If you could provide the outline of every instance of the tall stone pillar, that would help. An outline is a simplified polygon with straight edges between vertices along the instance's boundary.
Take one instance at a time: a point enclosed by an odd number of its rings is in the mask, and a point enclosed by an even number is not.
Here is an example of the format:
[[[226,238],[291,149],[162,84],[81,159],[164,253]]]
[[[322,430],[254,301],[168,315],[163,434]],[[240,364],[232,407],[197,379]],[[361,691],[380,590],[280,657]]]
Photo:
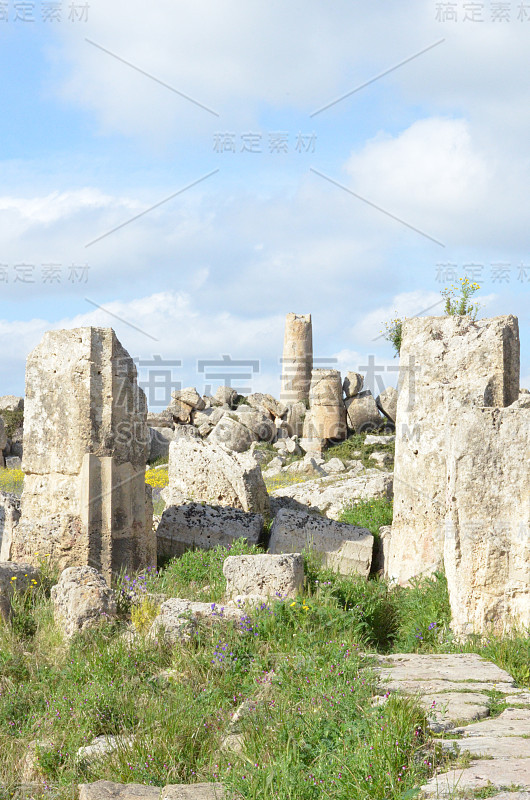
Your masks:
[[[444,561],[451,607],[451,627],[456,634],[487,633],[492,629],[502,635],[514,627],[521,629],[530,629],[530,469],[530,395],[523,396],[507,408],[467,408],[451,418],[447,430],[447,509],[444,540]]]
[[[340,440],[345,438],[347,434],[346,411],[342,396],[342,383],[340,371],[331,369],[314,369],[312,373],[310,392],[310,424],[312,429],[310,438],[315,438],[321,440]]]
[[[135,570],[156,564],[156,539],[152,529],[152,512],[149,489],[145,484],[145,468],[149,438],[146,422],[147,407],[144,392],[138,387],[135,365],[111,328],[88,327],[70,330],[49,331],[27,359],[23,463],[25,481],[21,504],[21,519],[13,534],[11,560],[35,563],[46,554],[60,567],[89,565],[102,572],[107,580],[121,568]]]
[[[290,312],[286,318],[285,334],[282,364],[282,379],[280,397],[282,403],[308,402],[313,362],[312,328],[311,315],[298,315]]]
[[[445,520],[450,494],[447,469],[448,447],[447,432],[449,423],[469,407],[503,407],[511,405],[519,396],[519,339],[517,319],[510,315],[475,321],[466,316],[409,318],[404,322],[400,359],[399,387],[396,422],[396,440],[394,482],[394,513],[387,571],[388,576],[403,584],[415,576],[432,573],[443,566]],[[481,476],[478,472],[474,479],[480,483]]]

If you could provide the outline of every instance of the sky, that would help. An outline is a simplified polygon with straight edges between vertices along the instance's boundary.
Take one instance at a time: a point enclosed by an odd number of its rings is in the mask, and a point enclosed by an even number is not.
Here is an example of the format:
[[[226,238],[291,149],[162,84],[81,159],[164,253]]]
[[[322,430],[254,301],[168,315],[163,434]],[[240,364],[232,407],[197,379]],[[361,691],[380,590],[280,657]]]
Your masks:
[[[279,393],[285,314],[312,313],[316,365],[363,372],[374,393],[396,382],[394,350],[380,333],[392,317],[443,313],[442,290],[466,275],[479,284],[480,317],[513,314],[520,319],[522,387],[530,388],[530,253],[528,229],[530,214],[530,2],[383,0],[289,1],[265,0],[157,0],[151,4],[130,0],[48,1],[0,0],[1,129],[0,133],[0,394],[23,395],[25,358],[49,329],[110,325],[135,361],[152,410],[167,406],[171,389],[191,385],[206,394],[228,380],[238,390]]]

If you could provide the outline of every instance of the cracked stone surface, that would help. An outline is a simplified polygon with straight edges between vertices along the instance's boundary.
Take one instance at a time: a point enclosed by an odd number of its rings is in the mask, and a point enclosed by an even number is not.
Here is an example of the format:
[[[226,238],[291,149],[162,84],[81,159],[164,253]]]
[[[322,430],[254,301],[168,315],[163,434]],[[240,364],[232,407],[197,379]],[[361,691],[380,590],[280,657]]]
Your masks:
[[[530,757],[519,759],[499,759],[472,761],[469,767],[465,769],[456,769],[444,774],[440,774],[431,779],[422,789],[424,796],[430,798],[452,798],[457,791],[476,790],[492,787],[501,790],[510,789],[515,786],[524,789],[527,795],[530,787]]]

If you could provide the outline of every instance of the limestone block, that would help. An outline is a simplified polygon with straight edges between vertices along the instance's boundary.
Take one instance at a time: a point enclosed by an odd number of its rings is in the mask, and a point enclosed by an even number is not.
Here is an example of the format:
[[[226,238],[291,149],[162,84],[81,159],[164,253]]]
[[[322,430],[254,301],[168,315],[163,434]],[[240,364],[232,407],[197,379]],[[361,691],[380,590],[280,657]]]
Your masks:
[[[236,390],[230,387],[224,386],[217,387],[217,389],[212,399],[212,405],[217,406],[226,406],[231,409],[234,405],[238,394]]]
[[[378,429],[381,424],[382,419],[372,394],[368,389],[355,396],[346,400],[346,408],[348,427],[357,433],[370,432]]]
[[[158,787],[131,783],[127,784],[120,784],[104,780],[100,780],[93,783],[83,784],[79,784],[79,800],[160,800],[161,789]]]
[[[389,560],[389,576],[403,584],[416,575],[429,574],[442,567],[447,484],[446,427],[449,419],[457,419],[464,408],[472,406],[508,406],[519,396],[519,339],[517,319],[511,315],[474,321],[464,316],[439,317],[418,317],[406,320],[403,325],[396,426],[395,489],[393,528]]]
[[[456,792],[469,792],[484,789],[507,789],[513,786],[530,787],[530,757],[519,759],[485,759],[471,762],[466,769],[459,768],[443,774],[437,775],[421,788],[424,797],[431,798],[453,798]],[[514,800],[519,800],[516,793]]]
[[[62,572],[58,582],[50,591],[54,609],[54,619],[62,628],[67,637],[71,637],[76,633],[99,625],[112,619],[116,613],[116,605],[113,592],[107,585],[103,576],[91,567],[69,567]]]
[[[149,638],[163,637],[168,643],[173,644],[188,640],[192,636],[201,620],[214,625],[221,625],[230,622],[241,622],[245,616],[245,612],[238,608],[211,603],[194,602],[186,599],[170,598],[161,605],[159,613],[153,622],[148,634]]]
[[[227,450],[237,453],[242,453],[248,450],[252,442],[258,441],[258,437],[236,417],[232,416],[235,412],[226,412],[222,419],[217,424],[209,437],[209,441],[214,444],[220,445]]]
[[[340,372],[336,370],[320,369],[314,369],[312,373],[310,392],[311,417],[310,422],[313,430],[310,438],[317,438],[329,440],[340,440],[345,438],[347,433],[346,418],[346,413],[342,397],[342,385]],[[304,426],[304,438],[308,438],[306,431]]]
[[[281,418],[287,413],[287,407],[284,403],[277,401],[271,394],[253,393],[246,397],[247,403],[253,408],[259,410],[265,410],[274,417]]]
[[[272,525],[269,546],[269,553],[286,553],[301,552],[306,548],[312,548],[322,559],[323,565],[345,575],[358,574],[368,576],[371,566],[373,547],[373,537],[367,529],[331,520],[307,513],[282,509],[277,514]]]
[[[195,501],[203,501],[212,505],[228,506],[246,511],[268,514],[269,508],[268,495],[260,468],[251,454],[241,454],[229,453],[223,448],[211,443],[209,439],[205,441],[184,437],[170,444],[169,471],[169,501],[171,495]]]
[[[238,539],[246,539],[249,544],[257,544],[262,534],[264,521],[260,514],[252,514],[233,508],[205,505],[198,503],[185,503],[181,505],[171,505],[164,510],[157,531],[158,557],[173,557],[182,555],[186,551],[192,549],[208,549],[220,546],[228,546]]]
[[[347,372],[343,382],[343,391],[346,398],[355,397],[362,390],[364,379],[361,374],[353,372]]]
[[[20,519],[20,499],[11,493],[0,492],[0,562],[9,561],[11,557],[11,550],[14,530]]]
[[[252,410],[247,407],[248,410],[244,411],[242,409],[234,412],[227,412],[229,417],[236,418],[238,422],[245,426],[257,440],[272,443],[276,438],[276,427],[269,414],[256,410]]]
[[[24,409],[24,398],[10,395],[0,396],[0,412],[6,410],[15,411],[19,411]]]
[[[312,328],[311,315],[298,315],[290,312],[286,318],[282,366],[282,373],[280,399],[281,403],[291,403],[308,400],[313,362]]]
[[[530,466],[530,408],[521,407],[520,401],[507,408],[497,409],[472,407],[463,409],[446,424],[447,479],[446,498],[447,510],[444,528],[444,559],[452,613],[452,629],[458,634],[487,632],[491,627],[501,634],[513,627],[526,628],[530,626]]]
[[[161,457],[168,458],[169,454],[169,448],[170,442],[174,440],[177,436],[173,430],[173,429],[166,427],[149,427],[150,441],[149,461],[154,461]]]
[[[396,423],[398,392],[394,387],[390,386],[380,393],[376,399],[376,404],[378,408],[391,422]]]
[[[21,505],[21,520],[15,531],[11,558],[34,563],[36,551],[50,553],[51,560],[61,568],[74,565],[90,565],[102,572],[109,581],[111,574],[123,567],[133,570],[152,565],[156,552],[152,521],[146,518],[144,479],[146,458],[149,443],[145,395],[138,386],[134,364],[111,328],[88,328],[48,331],[27,358],[23,469],[26,473]]]
[[[252,595],[263,597],[294,598],[302,591],[304,578],[304,566],[302,557],[299,553],[274,555],[269,554],[230,556],[223,563],[223,573],[227,581],[226,596],[232,598],[239,596]]]
[[[9,456],[5,458],[5,465],[7,469],[16,469],[18,470],[22,468],[22,462],[20,457],[16,456]]]
[[[175,401],[177,400],[195,410],[200,411],[205,408],[205,402],[194,387],[189,387],[172,392],[172,400]]]
[[[304,421],[307,411],[306,402],[288,403],[285,419],[286,424],[290,437],[296,436],[301,437],[303,434]]]

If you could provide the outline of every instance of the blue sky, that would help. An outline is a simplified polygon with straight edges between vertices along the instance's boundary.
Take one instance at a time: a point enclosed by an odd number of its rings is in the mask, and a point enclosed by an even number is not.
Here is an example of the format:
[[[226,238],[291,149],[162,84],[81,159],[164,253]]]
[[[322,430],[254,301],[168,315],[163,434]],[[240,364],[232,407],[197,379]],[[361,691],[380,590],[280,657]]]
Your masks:
[[[23,394],[25,358],[48,328],[111,324],[132,356],[146,362],[158,357],[181,361],[171,380],[203,390],[207,381],[196,362],[229,357],[261,363],[249,388],[278,393],[284,316],[291,311],[313,314],[315,355],[345,369],[360,369],[373,354],[383,383],[394,383],[392,348],[378,336],[387,318],[418,313],[440,300],[440,290],[475,266],[484,316],[512,313],[520,318],[522,384],[530,387],[529,253],[530,74],[527,68],[530,25],[529,3],[476,3],[483,20],[464,19],[469,4],[406,0],[389,8],[388,2],[258,2],[254,0],[200,0],[193,4],[163,0],[148,8],[138,0],[56,4],[61,21],[42,22],[44,0],[26,4],[36,21],[17,20],[17,1],[7,0],[8,19],[0,23],[2,125],[0,131],[0,294],[0,394]],[[260,136],[259,153],[241,151],[251,132]],[[319,114],[313,112],[346,94],[350,95]],[[69,20],[72,4],[85,19]]]

